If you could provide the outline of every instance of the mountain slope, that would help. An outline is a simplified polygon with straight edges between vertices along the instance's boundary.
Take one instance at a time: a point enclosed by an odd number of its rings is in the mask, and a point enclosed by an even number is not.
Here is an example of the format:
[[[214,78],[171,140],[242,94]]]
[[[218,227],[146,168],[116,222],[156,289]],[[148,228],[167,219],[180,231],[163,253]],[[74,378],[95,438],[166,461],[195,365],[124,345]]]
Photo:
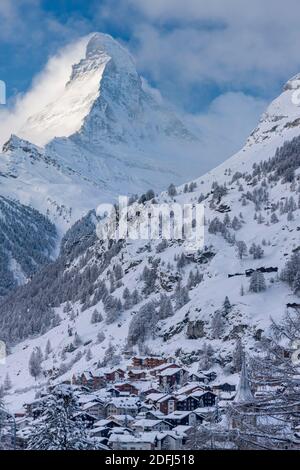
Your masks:
[[[0,255],[0,295],[1,297],[7,294],[19,285],[29,280],[32,275],[42,266],[50,262],[53,256],[57,238],[55,226],[46,218],[31,208],[10,199],[0,196],[0,238],[1,242]]]
[[[3,378],[8,369],[15,388],[28,386],[26,398],[32,395],[33,380],[27,372],[26,364],[33,348],[38,345],[43,349],[49,339],[52,345],[52,353],[43,363],[43,368],[52,372],[52,380],[57,381],[71,377],[73,373],[95,368],[110,346],[110,361],[127,361],[122,355],[124,349],[160,351],[166,356],[173,355],[193,369],[215,369],[220,375],[235,379],[234,352],[239,338],[252,353],[261,349],[261,339],[268,334],[272,318],[277,322],[288,308],[299,301],[290,280],[290,285],[281,278],[281,273],[290,257],[299,251],[299,214],[300,139],[298,126],[285,126],[289,122],[293,122],[298,109],[292,105],[282,127],[269,132],[269,137],[260,139],[269,124],[269,120],[281,115],[280,105],[285,106],[292,90],[288,89],[270,107],[267,116],[261,120],[254,143],[252,135],[243,150],[222,165],[195,181],[193,185],[178,187],[176,196],[162,193],[155,202],[203,203],[205,207],[205,247],[194,254],[186,250],[186,244],[180,240],[148,242],[144,240],[106,243],[96,237],[96,217],[93,212],[75,225],[65,236],[58,260],[36,275],[31,283],[19,289],[0,306],[1,336],[17,342],[27,336],[26,324],[36,336],[13,347],[13,354],[7,358],[7,366],[0,371]],[[23,391],[7,398],[15,408],[19,406],[25,396]],[[91,321],[95,307],[100,315],[96,323]],[[50,305],[51,311],[40,312],[40,305]],[[13,331],[6,327],[8,320],[14,325]],[[224,303],[226,293],[230,299]]]

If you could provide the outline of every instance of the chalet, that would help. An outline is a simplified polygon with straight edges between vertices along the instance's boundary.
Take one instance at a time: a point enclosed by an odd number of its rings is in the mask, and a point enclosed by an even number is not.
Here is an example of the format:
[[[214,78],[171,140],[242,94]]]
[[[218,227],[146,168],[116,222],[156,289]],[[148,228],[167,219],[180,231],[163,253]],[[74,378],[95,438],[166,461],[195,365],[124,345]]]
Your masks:
[[[227,402],[228,405],[228,401],[230,401],[234,400],[236,393],[237,392],[222,392],[222,391],[218,393],[218,405],[220,401]]]
[[[146,357],[140,356],[136,356],[132,358],[132,364],[133,368],[137,369],[142,368],[151,369],[156,367],[162,364],[166,363],[166,359],[162,358],[158,356],[144,356]]]
[[[108,393],[109,393],[111,397],[119,397],[120,395],[120,391],[115,387],[110,387],[106,389]]]
[[[190,382],[192,383],[188,383],[176,390],[176,395],[189,395],[193,393],[193,392],[200,391],[204,392],[207,388],[205,385],[198,383],[194,382],[196,383]]]
[[[93,373],[92,371],[93,381],[93,387],[92,385],[93,390],[98,390],[102,388],[105,384],[106,383],[105,378],[103,373],[99,371],[94,371]]]
[[[228,392],[235,392],[236,390],[236,385],[226,382],[222,383],[214,383],[212,387],[213,391],[219,392],[217,391]]]
[[[152,387],[150,387],[150,388],[144,391],[143,390],[143,395],[144,393],[145,397],[149,397],[147,396],[154,394],[159,394],[160,392],[158,388],[157,389]]]
[[[89,402],[82,405],[82,409],[83,411],[88,413],[98,419],[100,418],[104,418],[105,416],[105,408],[103,404],[103,403],[95,401],[91,401],[93,402]]]
[[[183,436],[182,437],[182,444],[185,445],[189,436],[193,434],[194,430],[194,428],[193,426],[185,425],[178,425],[174,427],[173,427],[172,431],[177,435]]]
[[[92,374],[90,371],[86,371],[79,375],[73,375],[72,380],[72,384],[78,385],[82,385],[88,387],[88,388],[92,388],[93,383],[93,379]]]
[[[144,414],[148,412],[149,411],[155,410],[155,406],[150,404],[146,404],[144,403],[140,406],[139,413],[144,413]]]
[[[127,382],[126,382],[119,384],[115,384],[115,389],[122,393],[119,394],[126,392],[130,395],[136,395],[136,397],[139,393],[139,389],[132,384]]]
[[[103,427],[95,427],[95,426],[91,429],[90,434],[92,437],[96,437],[107,438],[106,445],[108,440],[109,434],[111,430],[107,427],[101,426]]]
[[[147,403],[156,405],[156,404],[160,398],[162,398],[166,396],[166,394],[161,392],[157,392],[153,393],[150,393],[147,397],[145,401]]]
[[[167,431],[172,429],[172,425],[169,422],[155,419],[138,419],[133,424],[132,422],[131,427],[134,431],[139,432],[163,431]]]
[[[116,421],[113,419],[102,419],[98,421],[97,420],[94,424],[94,427],[104,427],[109,429],[118,428],[120,427],[120,424]]]
[[[125,428],[129,427],[134,420],[135,419],[132,415],[128,414],[125,414],[121,415],[114,415],[114,420],[119,424],[122,429],[125,427]],[[118,427],[117,429],[119,429]]]
[[[128,372],[128,379],[131,380],[138,380],[145,379],[147,375],[145,371],[137,369],[133,369]]]
[[[112,369],[108,371],[104,372],[104,376],[106,381],[109,382],[116,382],[125,378],[125,372],[124,370],[120,368],[115,368],[117,369]]]
[[[151,370],[150,369],[150,373],[151,375],[156,377],[157,376],[163,371],[171,368],[172,369],[178,369],[179,367],[177,364],[173,363],[164,363],[157,366]]]
[[[155,394],[151,394],[147,397],[146,402],[155,405],[157,411],[164,414],[168,414],[176,409],[176,399],[175,395],[172,395],[160,393],[153,393]]]
[[[110,447],[114,450],[155,450],[157,443],[156,433],[152,433],[146,432],[148,433],[142,433],[138,436],[134,436],[128,433],[126,434],[115,434],[115,433],[111,435],[108,442]]]
[[[164,419],[164,414],[161,412],[157,410],[152,410],[145,413],[145,418],[154,420],[152,419],[160,420]]]
[[[201,373],[192,373],[188,375],[188,380],[192,381],[193,382],[198,382],[203,384],[207,384],[209,381],[208,377],[205,375]]]
[[[158,378],[160,387],[161,387],[166,390],[170,389],[183,383],[186,376],[184,369],[177,367],[175,368],[169,368],[159,372]]]
[[[134,397],[117,397],[111,399],[106,405],[106,417],[117,415],[127,415],[136,416],[139,410],[140,402],[138,398]]]
[[[196,424],[202,424],[203,420],[202,416],[193,411],[175,411],[172,413],[170,413],[164,417],[166,421],[170,422],[174,427],[180,425],[185,425],[192,426]]]
[[[192,393],[191,396],[198,400],[198,407],[212,407],[216,405],[217,395],[214,393],[210,391],[200,392],[202,391]]]
[[[183,438],[182,440],[182,435],[173,431],[165,431],[167,432],[162,432],[158,434],[157,435],[157,439],[156,450],[177,450],[182,448]]]
[[[104,375],[100,372],[96,372],[92,373],[91,371],[86,371],[81,374],[76,376],[77,375],[73,375],[72,380],[72,384],[73,384],[86,387],[89,389],[96,390],[101,389],[105,384],[105,379]]]
[[[163,413],[163,414],[167,414],[172,412],[176,409],[176,405],[177,401],[175,396],[173,395],[164,395],[163,397],[159,398],[155,404],[156,405],[156,409]]]
[[[184,395],[180,395],[178,396],[177,397],[177,404],[176,409],[180,411],[192,411],[199,407],[199,399],[191,395],[190,396]]]

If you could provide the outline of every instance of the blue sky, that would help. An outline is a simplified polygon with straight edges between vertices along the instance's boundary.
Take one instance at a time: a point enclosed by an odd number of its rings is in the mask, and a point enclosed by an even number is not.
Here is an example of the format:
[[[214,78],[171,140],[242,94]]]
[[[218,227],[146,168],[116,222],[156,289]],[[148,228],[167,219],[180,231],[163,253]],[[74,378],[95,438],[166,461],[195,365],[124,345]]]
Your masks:
[[[27,92],[35,75],[42,70],[49,58],[65,45],[92,31],[100,31],[108,33],[124,43],[135,57],[138,70],[179,112],[201,128],[204,138],[227,140],[226,153],[238,148],[256,123],[259,116],[269,101],[279,93],[284,82],[300,70],[300,30],[299,26],[300,6],[298,1],[254,0],[248,5],[240,0],[61,0],[0,0],[0,79],[6,81],[9,101],[7,106],[12,106],[15,97]]]

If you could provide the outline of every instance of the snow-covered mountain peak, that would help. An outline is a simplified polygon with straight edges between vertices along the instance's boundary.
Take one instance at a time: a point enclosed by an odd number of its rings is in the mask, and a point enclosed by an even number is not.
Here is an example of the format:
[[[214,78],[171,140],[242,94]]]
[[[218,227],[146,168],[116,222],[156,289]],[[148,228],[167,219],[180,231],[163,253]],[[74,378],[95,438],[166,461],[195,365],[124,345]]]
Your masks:
[[[14,134],[12,134],[10,138],[3,146],[2,151],[3,153],[7,153],[11,151],[20,150],[24,151],[25,152],[34,151],[38,151],[39,147],[26,140],[20,138]]]
[[[101,69],[106,66],[107,63],[112,61],[116,69],[125,74],[132,74],[137,76],[134,60],[127,50],[109,35],[100,33],[96,33],[91,36],[86,47],[85,57],[81,59],[78,63],[73,65],[70,80],[66,86],[70,86],[73,82],[88,73]]]
[[[300,113],[299,100],[297,94],[300,87],[300,73],[289,80],[284,87],[282,93],[275,99],[271,103],[261,118],[258,125],[249,138],[247,144],[251,146],[256,143],[264,143],[268,140],[275,138],[277,145],[281,144],[282,139],[289,140],[295,136],[299,135],[300,125]]]
[[[105,54],[111,58],[115,63],[118,69],[122,69],[132,73],[136,74],[136,69],[134,60],[126,48],[125,48],[119,43],[115,40],[109,35],[100,33],[95,33],[88,42],[86,50],[86,59],[93,59],[101,56]]]
[[[295,90],[300,88],[300,73],[298,73],[290,79],[288,80],[284,87],[284,91],[291,90]]]

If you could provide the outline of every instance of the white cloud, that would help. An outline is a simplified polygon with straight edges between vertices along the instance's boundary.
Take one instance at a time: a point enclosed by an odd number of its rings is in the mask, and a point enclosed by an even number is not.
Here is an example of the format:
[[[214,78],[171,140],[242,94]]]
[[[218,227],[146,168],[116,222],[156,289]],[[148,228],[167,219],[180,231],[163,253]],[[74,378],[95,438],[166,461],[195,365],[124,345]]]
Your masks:
[[[219,164],[239,150],[241,146],[246,140],[261,115],[265,111],[267,104],[266,100],[259,99],[240,93],[234,93],[230,92],[222,95],[213,100],[208,110],[204,113],[196,115],[186,115],[184,119],[200,134],[201,142],[201,156],[205,157],[208,163],[208,167],[211,168]]]
[[[36,76],[33,81],[30,90],[23,95],[17,95],[15,102],[9,109],[0,111],[0,146],[9,138],[12,133],[17,134],[29,117],[41,111],[51,102],[58,99],[70,77],[73,64],[78,62],[84,56],[87,40],[87,36],[63,48],[54,56],[49,59],[43,71]]]
[[[211,81],[224,86],[230,85],[238,89],[244,87],[259,87],[270,96],[280,81],[284,81],[300,69],[299,47],[300,39],[300,31],[298,22],[300,11],[300,3],[296,0],[288,0],[281,2],[270,0],[257,0],[247,3],[237,0],[227,0],[222,2],[218,0],[131,0],[125,2],[121,0],[118,4],[123,5],[124,12],[121,18],[126,18],[126,10],[130,4],[140,16],[132,22],[132,35],[138,42],[136,49],[137,58],[142,70],[161,84],[172,75],[175,81],[187,84]]]

